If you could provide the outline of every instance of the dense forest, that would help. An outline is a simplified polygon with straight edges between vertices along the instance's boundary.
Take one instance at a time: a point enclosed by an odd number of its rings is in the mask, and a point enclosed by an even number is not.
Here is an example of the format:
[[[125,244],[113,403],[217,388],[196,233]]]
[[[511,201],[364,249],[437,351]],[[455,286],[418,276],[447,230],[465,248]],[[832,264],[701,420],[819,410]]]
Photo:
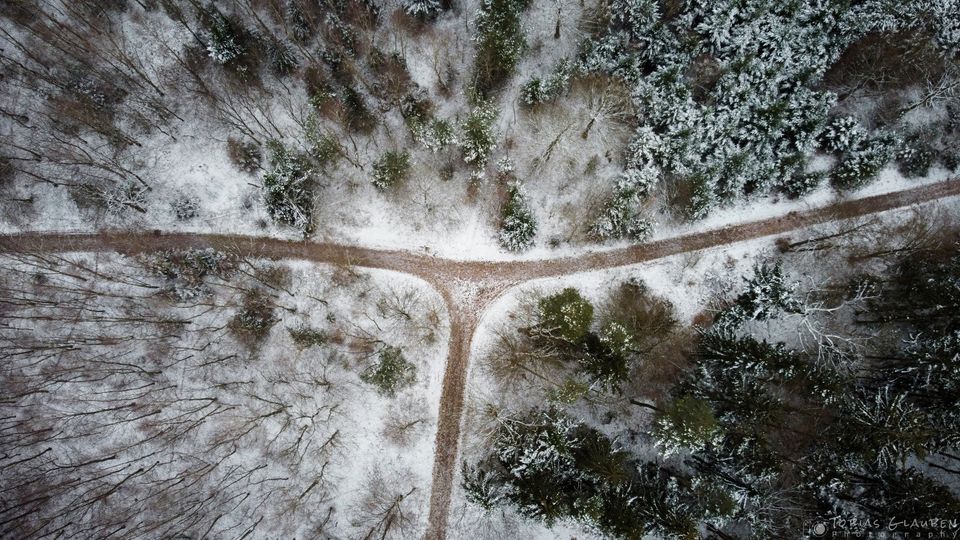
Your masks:
[[[757,264],[733,296],[728,293],[690,329],[682,328],[669,301],[652,294],[641,281],[624,281],[596,306],[571,287],[528,302],[516,328],[503,334],[486,362],[499,383],[547,404],[527,408],[506,398],[504,408],[489,412],[490,453],[477,463],[463,463],[463,487],[469,500],[491,511],[504,506],[546,523],[573,521],[604,536],[620,538],[662,537],[769,538],[800,538],[816,523],[851,523],[852,527],[829,529],[835,534],[875,534],[890,523],[925,523],[909,531],[925,534],[960,511],[956,487],[960,458],[956,452],[960,433],[959,258],[957,229],[942,222],[930,226],[915,218],[899,225],[848,224],[823,234],[780,243],[781,255]],[[878,245],[874,239],[883,235],[897,239]]]

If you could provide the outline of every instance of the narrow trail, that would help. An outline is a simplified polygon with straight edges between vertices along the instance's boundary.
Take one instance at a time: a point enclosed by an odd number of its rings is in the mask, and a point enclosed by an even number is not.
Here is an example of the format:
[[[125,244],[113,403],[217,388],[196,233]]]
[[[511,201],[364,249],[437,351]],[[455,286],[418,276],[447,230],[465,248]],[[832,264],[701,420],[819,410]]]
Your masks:
[[[450,336],[439,407],[427,539],[444,539],[457,463],[462,413],[471,345],[476,327],[485,308],[508,289],[525,281],[626,266],[671,256],[783,233],[828,222],[852,218],[960,195],[960,179],[953,179],[891,193],[843,201],[823,207],[793,212],[786,215],[658,240],[622,248],[597,251],[564,258],[520,261],[465,261],[446,259],[400,250],[383,250],[336,244],[217,234],[141,232],[106,232],[79,234],[47,232],[0,235],[0,252],[114,252],[134,254],[166,249],[207,248],[226,250],[248,257],[297,259],[330,264],[341,264],[403,272],[423,279],[440,292],[449,311]]]

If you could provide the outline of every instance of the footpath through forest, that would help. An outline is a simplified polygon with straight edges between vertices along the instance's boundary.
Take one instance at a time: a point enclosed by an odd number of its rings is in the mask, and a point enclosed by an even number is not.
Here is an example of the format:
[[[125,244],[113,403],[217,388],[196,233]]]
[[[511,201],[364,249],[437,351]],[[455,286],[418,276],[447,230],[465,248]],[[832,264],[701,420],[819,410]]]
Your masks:
[[[145,232],[106,232],[77,234],[54,232],[30,232],[0,235],[0,252],[115,252],[133,254],[169,249],[212,248],[248,257],[298,259],[321,263],[349,265],[402,272],[424,279],[442,295],[449,313],[450,337],[439,407],[427,539],[444,539],[456,469],[469,356],[474,333],[484,310],[509,288],[529,280],[614,268],[652,261],[666,257],[783,233],[824,223],[848,219],[960,195],[960,179],[954,179],[885,194],[843,201],[828,206],[795,212],[780,216],[613,249],[600,250],[563,258],[515,261],[476,261],[447,259],[401,250],[383,250],[330,243],[218,234]]]

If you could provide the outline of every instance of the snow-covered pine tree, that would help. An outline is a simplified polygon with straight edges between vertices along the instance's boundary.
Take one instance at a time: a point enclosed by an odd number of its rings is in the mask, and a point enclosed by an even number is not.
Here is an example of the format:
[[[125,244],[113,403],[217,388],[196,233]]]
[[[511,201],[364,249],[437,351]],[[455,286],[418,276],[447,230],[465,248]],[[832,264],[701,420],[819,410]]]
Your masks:
[[[436,152],[444,148],[454,140],[454,132],[453,128],[448,121],[440,118],[435,118],[426,120],[418,120],[411,123],[411,131],[415,140],[431,151]]]
[[[403,10],[409,15],[424,20],[432,20],[441,12],[441,4],[439,0],[403,0]]]
[[[736,298],[736,307],[740,309],[747,320],[764,320],[776,316],[777,311],[782,311],[788,313],[801,313],[804,308],[803,304],[796,294],[796,284],[788,281],[782,270],[782,266],[778,263],[772,267],[765,264],[755,266],[753,277],[745,279],[747,289]]]
[[[863,466],[885,468],[904,465],[911,456],[923,455],[936,435],[925,412],[909,399],[907,395],[885,387],[876,392],[864,392],[865,395],[852,396],[843,404],[844,413],[836,433],[838,446],[848,452],[851,459],[860,459]]]
[[[526,250],[533,245],[537,226],[536,220],[527,202],[521,185],[517,182],[512,182],[507,188],[507,199],[502,212],[501,226],[498,237],[500,245],[509,251],[518,252]]]
[[[212,5],[204,11],[206,46],[210,57],[216,62],[222,65],[229,63],[243,54],[245,50],[241,43],[241,38],[238,30],[232,22],[221,12]]]
[[[601,240],[614,239],[631,239],[637,241],[644,241],[652,234],[653,224],[639,215],[641,201],[647,194],[657,179],[657,173],[655,168],[648,166],[643,168],[629,168],[624,171],[615,185],[613,196],[601,212],[591,227],[591,232],[593,236]]]
[[[474,22],[477,32],[474,38],[476,50],[476,58],[474,67],[473,88],[481,97],[485,97],[512,75],[527,46],[521,23],[521,13],[528,5],[528,0],[482,0]]]
[[[488,500],[489,486],[496,486],[496,493],[503,501],[512,505],[523,515],[551,524],[560,519],[575,520],[611,538],[639,538],[651,533],[666,538],[682,538],[695,537],[698,522],[707,511],[707,505],[686,487],[686,479],[673,474],[654,463],[640,463],[602,433],[556,410],[533,410],[502,419],[494,440],[490,462],[483,462],[476,469],[466,468],[464,487],[470,494],[483,494],[481,501]]]
[[[854,148],[864,141],[867,137],[867,133],[853,117],[847,116],[839,116],[831,119],[826,125],[819,138],[820,144],[825,151],[838,153],[845,152]]]
[[[292,226],[306,236],[312,233],[314,227],[313,220],[313,172],[304,158],[288,150],[278,141],[269,141],[268,146],[272,153],[270,160],[270,168],[262,179],[264,200],[268,214],[275,222]]]
[[[927,175],[933,163],[934,155],[932,149],[920,144],[907,146],[897,153],[896,157],[899,172],[906,177],[911,178],[923,177]]]
[[[464,162],[474,164],[478,170],[482,170],[486,165],[490,155],[496,146],[496,139],[497,135],[493,127],[499,112],[492,102],[482,102],[472,109],[466,119],[460,127],[460,135],[457,140],[463,152]]]
[[[873,137],[847,152],[841,161],[831,173],[831,182],[840,189],[855,189],[863,186],[874,180],[884,166],[894,158],[896,150],[896,139],[888,135],[879,135]]]
[[[276,40],[272,40],[267,46],[266,52],[271,67],[278,76],[285,76],[294,72],[299,64],[299,61],[293,48],[285,42]]]
[[[813,191],[818,187],[823,184],[826,178],[826,172],[815,171],[814,172],[794,174],[787,179],[782,186],[784,190],[790,198],[799,198]]]
[[[537,310],[538,322],[534,330],[537,335],[562,340],[568,343],[577,343],[586,335],[593,320],[594,309],[591,303],[581,295],[577,289],[568,287],[557,293],[543,298],[539,301]]]
[[[704,400],[691,396],[681,396],[662,405],[655,416],[653,433],[658,445],[667,456],[683,451],[696,452],[715,442],[719,434],[719,425],[708,403]]]
[[[575,66],[568,59],[561,59],[554,67],[552,71],[546,78],[534,77],[520,87],[520,100],[522,104],[531,106],[550,101],[561,95],[567,88],[574,73]]]
[[[615,322],[607,322],[597,335],[590,331],[583,337],[582,352],[577,355],[578,373],[586,377],[591,388],[604,390],[620,393],[622,383],[628,379],[632,360],[635,358],[633,337],[622,324]]]
[[[471,467],[464,461],[462,465],[461,484],[467,501],[480,507],[487,511],[491,510],[503,501],[505,493],[504,481],[498,475],[479,467]]]

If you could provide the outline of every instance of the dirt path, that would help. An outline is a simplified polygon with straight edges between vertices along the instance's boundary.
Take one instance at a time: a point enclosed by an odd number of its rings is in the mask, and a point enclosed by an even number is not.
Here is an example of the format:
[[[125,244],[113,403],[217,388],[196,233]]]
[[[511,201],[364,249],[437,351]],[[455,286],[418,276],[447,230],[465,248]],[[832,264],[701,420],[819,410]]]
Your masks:
[[[457,463],[466,378],[473,335],[483,309],[509,288],[528,280],[625,266],[685,253],[783,233],[827,222],[846,219],[960,195],[960,178],[946,181],[892,193],[844,201],[825,207],[790,213],[786,215],[614,249],[591,252],[571,257],[530,261],[458,261],[398,250],[382,250],[343,245],[229,235],[184,233],[110,232],[83,234],[47,233],[26,233],[0,236],[0,251],[54,252],[77,251],[140,253],[165,249],[202,248],[211,247],[252,257],[285,258],[399,271],[422,278],[440,292],[447,306],[450,320],[450,340],[439,409],[427,539],[444,539]]]

